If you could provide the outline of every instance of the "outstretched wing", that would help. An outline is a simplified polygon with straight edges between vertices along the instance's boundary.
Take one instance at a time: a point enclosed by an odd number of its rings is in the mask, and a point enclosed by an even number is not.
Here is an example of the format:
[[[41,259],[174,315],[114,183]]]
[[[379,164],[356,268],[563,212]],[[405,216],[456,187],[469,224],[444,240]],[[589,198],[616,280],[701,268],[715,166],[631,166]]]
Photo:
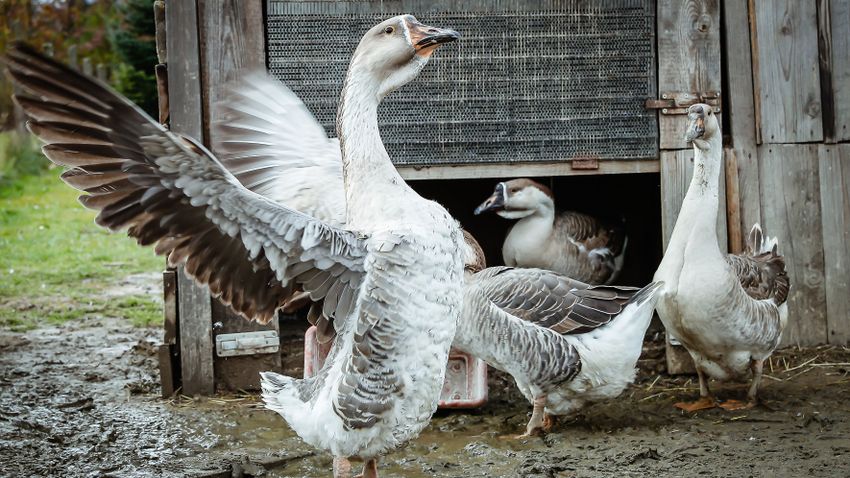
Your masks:
[[[475,275],[476,281],[492,303],[509,314],[543,327],[549,328],[561,334],[583,334],[608,323],[616,317],[639,289],[630,287],[606,286],[591,286],[550,271],[538,269],[525,269],[501,267],[491,267]]]
[[[170,265],[185,264],[186,272],[209,287],[213,293],[244,317],[267,322],[289,294],[291,282],[299,283],[314,299],[331,298],[337,316],[347,316],[362,278],[366,248],[363,236],[332,226],[247,190],[201,145],[169,132],[130,102],[100,82],[80,74],[24,45],[16,45],[7,53],[7,64],[13,79],[26,93],[15,97],[30,118],[29,129],[45,142],[44,153],[54,162],[68,168],[61,176],[66,183],[86,193],[79,198],[85,206],[100,211],[95,222],[114,231],[124,229],[142,245],[154,244],[157,254],[167,254]]]
[[[346,219],[346,207],[340,146],[338,140],[328,138],[323,128],[297,96],[282,83],[272,78],[265,71],[256,71],[246,75],[229,87],[228,92],[215,106],[217,113],[211,135],[216,153],[224,166],[248,189],[336,226],[344,226]]]

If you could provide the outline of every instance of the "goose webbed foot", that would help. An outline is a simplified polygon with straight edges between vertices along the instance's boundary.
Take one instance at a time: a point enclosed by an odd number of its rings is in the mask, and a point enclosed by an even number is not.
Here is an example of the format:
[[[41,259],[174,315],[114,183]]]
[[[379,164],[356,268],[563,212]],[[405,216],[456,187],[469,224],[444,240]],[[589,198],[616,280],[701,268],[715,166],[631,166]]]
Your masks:
[[[692,402],[679,402],[673,405],[676,407],[687,412],[693,412],[701,410],[710,409],[720,406],[716,400],[713,396],[704,396],[696,401]]]
[[[547,414],[545,413],[546,397],[544,394],[544,396],[535,398],[532,415],[527,425],[525,433],[520,435],[511,435],[500,437],[502,439],[522,439],[534,436],[538,436],[544,434]]]
[[[716,406],[720,407],[725,410],[730,411],[745,410],[754,408],[757,404],[757,401],[751,401],[749,400],[745,402],[737,400],[726,400]]]

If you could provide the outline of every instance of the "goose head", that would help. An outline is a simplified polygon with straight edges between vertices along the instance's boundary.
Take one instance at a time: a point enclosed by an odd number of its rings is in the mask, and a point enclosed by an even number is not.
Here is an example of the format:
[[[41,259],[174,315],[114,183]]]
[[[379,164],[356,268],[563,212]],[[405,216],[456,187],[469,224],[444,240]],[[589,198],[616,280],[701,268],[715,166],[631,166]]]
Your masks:
[[[520,219],[531,215],[539,211],[550,209],[554,211],[554,200],[551,190],[547,187],[530,179],[524,178],[498,183],[492,195],[475,209],[474,213],[478,215],[486,211],[494,211],[502,217],[509,219]]]
[[[379,100],[394,90],[413,80],[427,63],[433,53],[439,46],[458,39],[460,35],[452,30],[433,27],[422,24],[413,15],[401,15],[386,20],[371,28],[362,38],[353,56],[349,70],[349,75],[367,80],[358,84],[358,88],[366,88],[371,85],[375,88],[374,92]]]
[[[688,108],[688,127],[685,136],[686,142],[692,142],[694,146],[701,150],[705,150],[709,148],[709,144],[717,140],[721,140],[721,133],[717,116],[712,107],[706,104],[694,104]]]

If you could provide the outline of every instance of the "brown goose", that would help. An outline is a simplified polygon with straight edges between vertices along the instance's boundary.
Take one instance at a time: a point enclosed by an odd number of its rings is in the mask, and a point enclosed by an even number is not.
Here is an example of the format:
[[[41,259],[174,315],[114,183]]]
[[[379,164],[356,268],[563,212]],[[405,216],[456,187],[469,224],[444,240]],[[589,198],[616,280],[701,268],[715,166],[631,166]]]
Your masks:
[[[610,284],[616,279],[622,267],[627,240],[622,223],[608,223],[588,215],[571,211],[556,213],[553,194],[549,188],[530,179],[516,179],[498,184],[493,194],[474,211],[476,215],[486,211],[493,211],[507,219],[519,219],[511,228],[504,242],[502,250],[504,263],[509,266],[541,268],[557,272],[589,284]]]
[[[708,377],[724,380],[743,379],[751,372],[752,380],[746,403],[730,400],[719,405],[728,409],[751,407],[757,403],[763,363],[777,347],[787,320],[787,300],[789,285],[783,258],[777,252],[777,240],[764,237],[759,224],[754,225],[749,236],[746,253],[738,255],[722,255],[716,239],[716,220],[718,212],[720,170],[722,166],[722,135],[716,115],[710,106],[698,103],[688,109],[689,124],[685,139],[692,142],[695,156],[693,176],[666,251],[653,280],[666,282],[656,309],[667,330],[685,346],[694,360],[700,382],[700,399],[692,403],[678,403],[677,407],[690,411],[718,406],[708,387]]]

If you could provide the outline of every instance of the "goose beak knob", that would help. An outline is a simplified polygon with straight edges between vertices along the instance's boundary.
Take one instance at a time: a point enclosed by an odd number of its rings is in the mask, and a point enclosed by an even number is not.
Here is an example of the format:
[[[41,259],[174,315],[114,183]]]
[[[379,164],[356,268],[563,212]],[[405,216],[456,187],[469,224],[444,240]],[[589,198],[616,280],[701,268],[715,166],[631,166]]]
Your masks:
[[[503,183],[499,183],[496,187],[494,193],[475,209],[474,214],[477,215],[487,211],[498,211],[503,209],[505,205],[505,187]]]
[[[417,54],[427,56],[442,44],[448,43],[456,40],[460,38],[460,34],[453,30],[428,26],[420,23],[413,17],[411,16],[407,18],[407,25],[411,42]]]

